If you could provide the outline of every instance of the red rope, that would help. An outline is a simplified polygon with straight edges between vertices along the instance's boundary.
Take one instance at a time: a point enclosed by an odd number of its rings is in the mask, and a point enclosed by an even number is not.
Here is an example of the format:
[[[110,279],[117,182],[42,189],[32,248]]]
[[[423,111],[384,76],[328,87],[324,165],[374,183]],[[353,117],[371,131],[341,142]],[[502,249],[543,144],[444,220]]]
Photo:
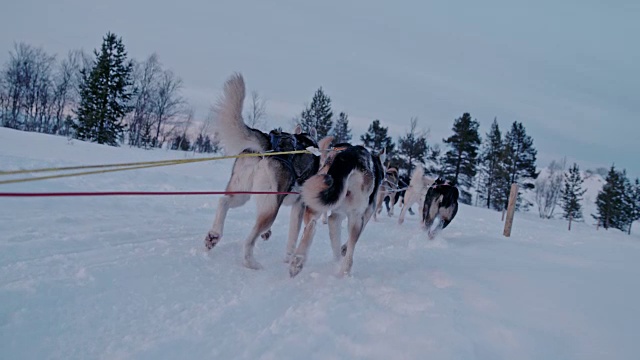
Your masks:
[[[66,197],[89,196],[152,196],[175,195],[234,195],[247,194],[251,195],[264,194],[280,195],[293,194],[300,194],[297,192],[283,192],[249,191],[237,191],[233,192],[219,191],[188,191],[182,192],[178,191],[170,192],[149,192],[139,191],[135,192],[119,191],[114,191],[110,192],[55,192],[33,193],[0,193],[0,197]]]

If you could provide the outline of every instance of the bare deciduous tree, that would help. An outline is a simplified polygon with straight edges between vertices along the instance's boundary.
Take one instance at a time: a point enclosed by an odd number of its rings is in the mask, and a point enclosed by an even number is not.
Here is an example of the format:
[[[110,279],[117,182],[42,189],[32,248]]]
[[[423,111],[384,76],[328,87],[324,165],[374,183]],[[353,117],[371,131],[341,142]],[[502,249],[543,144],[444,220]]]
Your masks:
[[[535,199],[538,207],[539,215],[542,218],[549,219],[553,217],[553,213],[560,198],[563,182],[564,170],[566,166],[566,158],[557,162],[553,160],[548,167],[546,176],[542,178],[538,178],[535,184],[536,192]]]
[[[161,67],[156,54],[151,54],[144,63],[135,63],[133,72],[134,84],[134,109],[130,117],[129,126],[129,145],[148,148],[151,144],[152,130],[154,124],[151,112],[155,95],[157,91],[157,84],[158,78],[161,72]]]
[[[85,55],[83,51],[79,50],[72,50],[67,54],[67,58],[60,63],[54,76],[54,95],[53,114],[55,122],[52,124],[51,133],[56,134],[61,134],[66,135],[68,131],[65,127],[65,120],[67,115],[71,112],[71,108],[79,105],[79,94],[78,89],[80,77],[79,76],[81,69],[85,67],[84,59]]]
[[[257,91],[252,91],[251,96],[250,105],[246,115],[245,116],[247,125],[253,128],[263,128],[266,124],[266,100],[261,97]]]
[[[47,131],[47,126],[51,118],[51,109],[53,101],[52,68],[56,57],[48,55],[42,48],[36,48],[24,43],[16,43],[10,54],[9,61],[2,75],[4,92],[1,111],[3,126],[32,131]]]
[[[153,103],[152,114],[153,114],[156,131],[155,138],[156,146],[161,146],[171,134],[165,131],[164,127],[172,128],[175,127],[175,122],[181,122],[180,115],[184,114],[186,102],[181,96],[180,92],[182,88],[182,80],[175,76],[173,72],[169,70],[165,70],[160,76],[158,86],[158,90]]]

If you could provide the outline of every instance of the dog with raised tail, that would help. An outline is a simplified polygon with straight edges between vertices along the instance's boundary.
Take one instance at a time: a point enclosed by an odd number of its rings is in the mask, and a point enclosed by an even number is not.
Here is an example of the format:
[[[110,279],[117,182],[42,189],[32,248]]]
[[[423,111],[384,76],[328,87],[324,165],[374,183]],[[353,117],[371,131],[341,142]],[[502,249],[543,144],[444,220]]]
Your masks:
[[[347,144],[337,144],[331,148],[327,148],[329,142],[323,142],[320,152],[326,152],[326,157],[318,173],[307,180],[302,187],[301,195],[306,206],[304,214],[304,230],[290,263],[290,274],[293,278],[301,271],[308,257],[308,251],[315,234],[317,222],[323,212],[331,211],[328,221],[329,233],[333,255],[336,260],[342,259],[339,275],[349,275],[352,267],[355,245],[375,210],[375,199],[384,175],[383,164],[386,156],[383,151],[379,156],[371,153],[363,146]],[[344,218],[348,219],[348,238],[347,243],[341,246],[340,230]]]
[[[434,182],[434,179],[424,175],[423,167],[419,166],[413,172],[408,188],[406,190],[404,197],[404,202],[399,215],[398,221],[399,225],[403,223],[407,212],[413,204],[418,203],[418,212],[419,216],[422,216],[425,197],[429,189]]]
[[[299,153],[270,156],[239,157],[235,160],[226,189],[229,193],[220,198],[214,222],[205,239],[205,247],[210,250],[219,243],[223,235],[224,223],[229,209],[239,207],[247,203],[251,195],[247,194],[233,194],[237,192],[273,192],[279,194],[263,194],[255,195],[257,210],[255,222],[244,242],[244,266],[253,269],[258,269],[262,266],[255,260],[253,252],[257,238],[261,235],[266,240],[271,234],[271,227],[282,204],[292,206],[290,218],[286,257],[287,263],[294,249],[301,226],[304,206],[299,194],[281,194],[288,192],[297,192],[307,179],[318,172],[320,163],[319,158],[309,153]],[[241,74],[234,74],[225,83],[222,96],[214,107],[214,129],[218,134],[219,140],[227,155],[295,151],[317,146],[315,128],[308,133],[303,133],[299,124],[292,134],[273,129],[269,134],[247,126],[242,117],[243,104],[245,96],[245,83]]]

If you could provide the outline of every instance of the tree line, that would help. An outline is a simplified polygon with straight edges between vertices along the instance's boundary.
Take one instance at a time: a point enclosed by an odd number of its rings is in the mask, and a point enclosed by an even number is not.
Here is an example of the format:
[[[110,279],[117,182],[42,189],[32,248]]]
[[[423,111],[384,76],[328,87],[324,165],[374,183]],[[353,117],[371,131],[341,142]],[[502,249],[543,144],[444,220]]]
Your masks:
[[[115,146],[123,144],[145,148],[167,147],[204,152],[214,152],[218,149],[215,139],[208,132],[208,124],[205,120],[198,129],[192,129],[194,112],[182,95],[183,81],[170,70],[163,67],[157,54],[153,54],[143,61],[129,59],[122,39],[109,32],[104,37],[101,47],[89,54],[81,50],[70,51],[65,58],[58,61],[56,56],[48,54],[41,48],[18,42],[9,53],[9,59],[0,73],[0,124],[5,127],[21,130],[66,136]]]
[[[437,144],[427,143],[428,131],[418,130],[418,118],[410,118],[408,131],[395,142],[378,119],[372,121],[367,130],[359,139],[364,146],[374,151],[386,151],[389,161],[386,165],[398,168],[405,183],[408,184],[412,171],[418,166],[423,167],[424,173],[433,177],[443,177],[457,185],[461,193],[461,202],[472,205],[474,192],[477,205],[500,211],[507,207],[511,184],[516,183],[520,189],[517,199],[518,208],[528,208],[533,204],[520,195],[525,191],[534,191],[536,204],[541,218],[552,218],[556,206],[560,204],[563,218],[572,221],[583,221],[582,208],[583,196],[586,190],[582,188],[584,180],[577,163],[565,171],[566,161],[554,161],[550,164],[544,177],[539,177],[536,164],[537,151],[532,138],[527,132],[523,123],[514,121],[504,134],[495,118],[483,139],[479,132],[479,122],[468,113],[464,113],[459,118],[453,119],[452,136],[442,139],[444,150]],[[596,199],[597,213],[591,216],[605,229],[616,228],[630,232],[632,222],[640,219],[640,188],[638,179],[633,183],[627,178],[625,171],[619,172],[612,168],[606,178],[606,183]],[[349,142],[352,138],[347,113],[341,112],[335,121],[330,98],[320,87],[314,95],[311,104],[304,109],[295,121],[301,123],[305,129],[316,127],[320,138],[330,134],[335,137],[334,143]]]
[[[80,50],[71,51],[60,61],[40,48],[21,43],[15,45],[0,76],[0,122],[4,127],[66,136],[113,146],[124,144],[144,148],[167,147],[176,150],[204,152],[215,152],[219,150],[215,136],[209,134],[210,117],[193,130],[195,112],[182,95],[183,81],[170,70],[163,67],[156,53],[141,61],[129,59],[122,38],[107,32],[100,47],[90,55]],[[536,164],[537,151],[522,122],[514,121],[504,134],[495,118],[483,138],[478,131],[480,123],[466,112],[452,121],[452,134],[442,140],[443,149],[438,143],[427,143],[429,132],[418,128],[418,118],[410,118],[407,132],[394,141],[379,119],[373,120],[366,132],[359,137],[362,144],[374,151],[387,150],[388,165],[398,168],[404,183],[408,184],[412,171],[420,165],[426,175],[444,177],[459,187],[463,204],[472,204],[475,195],[475,205],[501,211],[506,208],[511,184],[519,184],[518,208],[527,208],[533,204],[520,195],[526,190],[535,190],[535,198],[541,218],[551,218],[557,205],[561,205],[565,219],[582,220],[581,204],[584,191],[581,186],[583,180],[576,164],[565,172],[565,162],[554,162],[548,167],[546,176],[539,179]],[[640,218],[638,178],[633,184],[623,172],[612,167],[596,202],[598,213],[593,216],[600,226],[630,231],[632,222]],[[352,142],[353,136],[347,112],[334,113],[329,97],[320,86],[310,102],[295,120],[306,131],[315,126],[319,138],[329,135],[335,136],[334,143]],[[257,92],[252,92],[245,120],[252,127],[266,127],[266,103]]]

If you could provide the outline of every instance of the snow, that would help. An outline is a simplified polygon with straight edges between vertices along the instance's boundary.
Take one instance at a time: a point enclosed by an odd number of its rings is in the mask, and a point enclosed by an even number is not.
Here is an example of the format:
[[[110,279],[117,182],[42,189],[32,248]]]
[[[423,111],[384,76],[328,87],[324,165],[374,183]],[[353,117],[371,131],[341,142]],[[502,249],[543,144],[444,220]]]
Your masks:
[[[425,359],[636,359],[640,351],[640,286],[640,237],[636,228],[631,237],[616,230],[598,231],[588,222],[575,224],[569,233],[563,220],[540,220],[535,212],[517,213],[511,238],[503,237],[500,213],[462,205],[455,221],[432,242],[419,230],[416,216],[409,216],[403,225],[396,225],[397,217],[382,216],[379,222],[369,222],[356,249],[352,277],[335,278],[326,225],[318,229],[307,266],[292,280],[283,261],[290,208],[281,209],[270,240],[257,244],[256,257],[265,267],[258,272],[241,266],[241,242],[252,223],[253,203],[229,212],[223,241],[207,254],[202,241],[213,220],[218,196],[175,196],[171,197],[0,198],[0,359]],[[227,160],[2,186],[2,191],[223,190],[233,161]],[[182,158],[195,156],[181,152],[108,147],[51,136],[0,129],[0,170],[10,169]]]

